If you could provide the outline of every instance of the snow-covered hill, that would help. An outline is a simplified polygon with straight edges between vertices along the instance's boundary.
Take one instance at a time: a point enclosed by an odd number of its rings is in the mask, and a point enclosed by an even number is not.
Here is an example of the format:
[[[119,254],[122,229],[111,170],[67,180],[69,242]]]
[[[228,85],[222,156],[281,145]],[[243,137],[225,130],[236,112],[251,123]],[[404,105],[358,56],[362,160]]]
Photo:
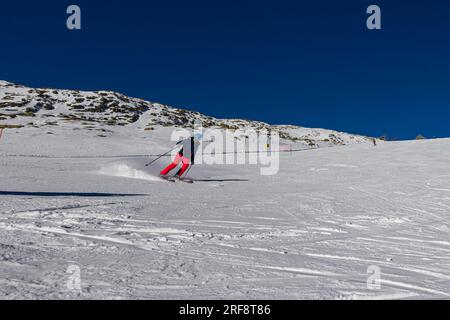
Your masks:
[[[365,144],[281,154],[280,173],[274,176],[261,176],[255,166],[195,166],[188,175],[197,182],[188,185],[160,181],[154,176],[168,161],[163,159],[148,169],[143,165],[149,159],[130,156],[140,147],[134,140],[95,139],[89,156],[52,156],[54,148],[46,139],[34,139],[36,151],[30,153],[30,145],[22,142],[33,138],[35,132],[26,130],[18,132],[7,132],[0,144],[0,299],[279,299],[360,299],[450,298],[450,223],[449,140],[392,142],[375,147]],[[68,286],[78,273],[81,289]],[[127,157],[103,158],[106,153],[131,154]],[[69,144],[72,136],[51,143]],[[81,145],[81,138],[73,144]],[[149,152],[155,151],[149,143]]]
[[[148,168],[144,165],[171,146],[170,135],[175,128],[190,126],[194,120],[209,121],[216,128],[263,128],[269,125],[243,120],[218,120],[190,111],[184,111],[109,92],[84,92],[57,90],[32,89],[0,82],[0,123],[6,128],[0,142],[0,298],[55,299],[59,298],[106,299],[360,299],[450,298],[450,223],[450,188],[449,177],[450,139],[380,143],[375,147],[370,139],[326,130],[287,126],[269,127],[287,135],[284,140],[301,150],[279,154],[279,171],[276,175],[262,176],[257,165],[217,165],[195,164],[187,175],[194,180],[194,184],[172,183],[158,178],[158,173],[170,160],[163,157]],[[75,290],[67,285],[75,269],[79,271],[81,288]]]
[[[313,129],[286,125],[272,126],[265,123],[247,120],[225,119],[218,119],[192,111],[174,108],[157,103],[148,102],[141,99],[131,98],[118,93],[105,91],[93,92],[87,92],[71,90],[39,89],[29,88],[4,81],[0,81],[0,127],[15,129],[29,128],[35,132],[44,131],[49,134],[58,134],[62,131],[73,131],[76,136],[80,131],[87,131],[90,136],[104,138],[119,135],[134,135],[151,136],[154,131],[160,131],[164,128],[185,127],[192,127],[195,121],[200,121],[205,128],[229,129],[233,130],[251,128],[258,130],[264,129],[279,133],[283,143],[288,143],[294,145],[298,148],[343,145],[363,143],[372,143],[371,138],[323,129]]]

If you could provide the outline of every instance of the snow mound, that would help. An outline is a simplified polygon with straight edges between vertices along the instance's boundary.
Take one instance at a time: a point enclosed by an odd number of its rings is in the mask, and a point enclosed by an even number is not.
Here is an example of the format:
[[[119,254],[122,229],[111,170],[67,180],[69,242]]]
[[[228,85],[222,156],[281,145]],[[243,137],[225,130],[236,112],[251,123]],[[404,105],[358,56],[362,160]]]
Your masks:
[[[106,165],[101,168],[98,173],[100,174],[112,176],[143,180],[156,181],[161,181],[160,178],[147,172],[146,171],[134,168],[131,164],[123,163],[112,163],[107,165]]]

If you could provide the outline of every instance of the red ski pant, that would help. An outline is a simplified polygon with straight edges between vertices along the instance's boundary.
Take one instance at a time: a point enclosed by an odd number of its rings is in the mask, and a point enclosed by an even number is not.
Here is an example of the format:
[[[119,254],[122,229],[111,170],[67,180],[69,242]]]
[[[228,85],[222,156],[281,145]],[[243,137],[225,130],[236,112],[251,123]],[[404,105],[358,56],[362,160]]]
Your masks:
[[[178,174],[180,177],[185,173],[189,166],[190,162],[191,161],[187,158],[178,154],[177,154],[173,162],[160,172],[161,175],[166,175],[172,170],[177,167],[180,162],[182,162],[182,167],[179,173]]]

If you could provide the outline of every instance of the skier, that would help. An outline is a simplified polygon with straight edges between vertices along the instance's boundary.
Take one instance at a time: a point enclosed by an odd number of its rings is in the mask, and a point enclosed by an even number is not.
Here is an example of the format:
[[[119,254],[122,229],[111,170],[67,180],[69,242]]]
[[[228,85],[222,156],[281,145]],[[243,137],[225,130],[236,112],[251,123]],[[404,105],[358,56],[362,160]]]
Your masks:
[[[198,149],[198,147],[203,136],[199,133],[186,139],[177,142],[176,146],[180,145],[181,147],[176,156],[173,162],[160,172],[160,177],[167,179],[167,174],[175,168],[182,162],[182,166],[173,178],[180,179],[190,166],[188,165],[194,165],[195,161],[195,155]]]

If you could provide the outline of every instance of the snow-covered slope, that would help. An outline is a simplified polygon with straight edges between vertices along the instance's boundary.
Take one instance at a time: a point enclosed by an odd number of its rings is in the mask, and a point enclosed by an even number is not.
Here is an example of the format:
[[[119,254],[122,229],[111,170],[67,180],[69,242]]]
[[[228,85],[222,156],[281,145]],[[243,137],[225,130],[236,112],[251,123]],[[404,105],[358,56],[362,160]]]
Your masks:
[[[54,134],[59,136],[61,131],[66,131],[62,136],[66,136],[72,131],[74,136],[79,134],[103,138],[122,136],[143,136],[151,137],[155,131],[164,131],[164,128],[185,127],[192,127],[195,121],[200,121],[205,128],[229,129],[233,130],[251,128],[258,130],[264,129],[279,133],[283,143],[288,143],[297,148],[343,145],[363,143],[373,143],[370,138],[330,130],[305,128],[294,126],[272,126],[265,123],[247,120],[225,119],[217,119],[192,111],[180,109],[129,97],[113,92],[102,91],[96,92],[86,92],[71,90],[39,89],[29,88],[4,81],[0,81],[0,126],[12,129],[19,129],[26,128],[36,133]]]
[[[148,169],[143,165],[148,158],[124,157],[111,158],[74,156],[52,157],[45,139],[35,139],[41,158],[20,149],[21,142],[31,138],[34,132],[25,130],[18,133],[7,131],[0,144],[0,299],[24,298],[139,299],[183,298],[188,299],[354,299],[449,298],[450,294],[450,215],[450,170],[447,162],[450,157],[450,140],[386,143],[376,147],[364,144],[281,154],[279,175],[262,177],[254,166],[195,166],[188,175],[198,181],[191,185],[158,181],[154,176],[166,161],[160,161]],[[123,142],[96,145],[100,155],[108,151],[122,154],[135,150]],[[76,270],[80,271],[81,291],[67,285]],[[373,277],[375,269],[380,272],[379,289]],[[14,146],[17,154],[12,156],[9,148]],[[66,137],[61,144],[71,141]]]
[[[450,223],[450,170],[448,164],[450,145],[449,139],[382,143],[375,147],[367,138],[324,130],[286,126],[270,127],[287,135],[283,141],[303,149],[318,145],[334,148],[316,148],[280,154],[279,174],[261,177],[258,165],[195,165],[189,173],[195,184],[169,183],[156,177],[169,160],[164,158],[147,168],[146,163],[171,145],[170,134],[177,126],[190,126],[194,120],[211,121],[213,126],[220,128],[264,127],[269,125],[243,120],[218,120],[190,111],[184,111],[109,92],[85,92],[33,89],[0,82],[0,123],[6,128],[0,142],[0,299],[23,298],[96,298],[275,299],[355,299],[450,298]],[[81,290],[75,290],[67,285],[75,270],[80,270]],[[379,282],[373,277],[379,271]]]

